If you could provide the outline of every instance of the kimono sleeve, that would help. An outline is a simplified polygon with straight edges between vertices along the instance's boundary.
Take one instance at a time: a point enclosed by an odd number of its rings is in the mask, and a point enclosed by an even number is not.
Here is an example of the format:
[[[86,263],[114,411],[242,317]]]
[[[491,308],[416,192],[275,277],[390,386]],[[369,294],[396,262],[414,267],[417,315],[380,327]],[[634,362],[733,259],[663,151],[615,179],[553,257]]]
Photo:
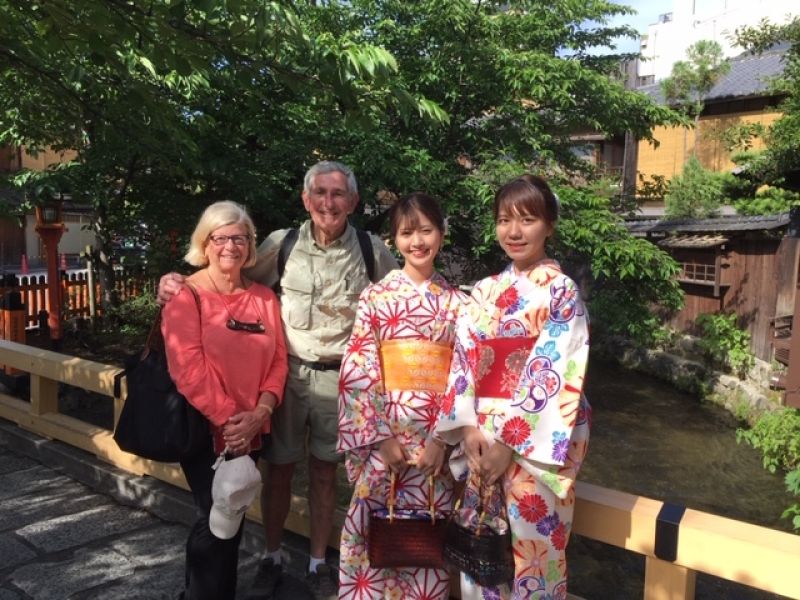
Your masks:
[[[546,465],[561,466],[565,464],[571,438],[581,411],[583,385],[589,349],[589,331],[587,314],[576,285],[570,278],[562,275],[549,284],[549,313],[525,366],[507,412],[497,424],[495,439],[509,446],[522,457]]]
[[[393,435],[383,417],[385,400],[380,365],[378,341],[376,337],[377,323],[374,307],[370,300],[372,285],[361,292],[355,322],[342,362],[339,378],[339,418],[337,452],[348,452],[347,462],[348,474],[352,480],[368,455],[373,445]]]
[[[475,406],[475,393],[478,338],[474,323],[474,315],[470,314],[469,306],[465,301],[461,306],[456,324],[455,340],[447,386],[443,398],[440,413],[436,427],[435,433],[449,444],[454,445],[460,442],[463,436],[460,429],[465,426],[478,426],[478,421]]]

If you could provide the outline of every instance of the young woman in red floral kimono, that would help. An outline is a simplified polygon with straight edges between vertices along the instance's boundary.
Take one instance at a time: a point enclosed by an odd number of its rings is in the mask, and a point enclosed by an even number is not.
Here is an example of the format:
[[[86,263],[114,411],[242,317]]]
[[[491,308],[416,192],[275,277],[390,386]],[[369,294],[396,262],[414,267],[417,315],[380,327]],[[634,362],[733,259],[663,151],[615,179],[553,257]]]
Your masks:
[[[338,450],[345,453],[348,476],[356,486],[341,534],[339,598],[358,600],[386,598],[427,600],[446,599],[449,595],[449,576],[446,570],[416,567],[396,568],[374,568],[370,565],[366,543],[370,511],[386,509],[391,472],[396,475],[396,508],[427,508],[432,499],[436,511],[448,510],[453,502],[452,477],[441,469],[445,460],[444,444],[430,436],[438,415],[449,369],[457,310],[464,296],[434,270],[434,260],[442,244],[445,226],[440,208],[428,195],[416,193],[395,203],[390,212],[391,232],[396,246],[404,259],[404,267],[365,289],[361,294],[354,328],[345,353],[340,373]]]
[[[565,549],[571,528],[574,505],[574,481],[586,452],[589,434],[590,408],[582,393],[589,346],[588,318],[576,284],[545,253],[545,241],[554,231],[558,215],[558,201],[544,179],[528,175],[505,184],[495,195],[494,214],[498,241],[512,262],[504,271],[477,283],[458,320],[454,353],[443,410],[435,432],[450,444],[462,443],[463,456],[450,462],[455,478],[465,478],[468,472],[479,475],[482,486],[491,486],[499,479],[488,513],[496,517],[504,503],[512,535],[516,576],[507,584],[491,588],[482,588],[466,574],[461,575],[462,598],[566,599]],[[464,505],[477,506],[479,492],[468,486]]]

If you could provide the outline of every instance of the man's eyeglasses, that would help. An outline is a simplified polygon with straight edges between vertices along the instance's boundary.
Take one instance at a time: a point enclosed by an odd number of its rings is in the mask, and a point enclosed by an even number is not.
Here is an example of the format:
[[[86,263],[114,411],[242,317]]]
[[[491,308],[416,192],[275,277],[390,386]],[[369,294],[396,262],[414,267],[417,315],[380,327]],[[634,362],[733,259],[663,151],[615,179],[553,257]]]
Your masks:
[[[247,245],[250,239],[250,235],[244,234],[237,235],[210,235],[209,240],[216,246],[225,246],[230,239],[236,246],[243,246]]]

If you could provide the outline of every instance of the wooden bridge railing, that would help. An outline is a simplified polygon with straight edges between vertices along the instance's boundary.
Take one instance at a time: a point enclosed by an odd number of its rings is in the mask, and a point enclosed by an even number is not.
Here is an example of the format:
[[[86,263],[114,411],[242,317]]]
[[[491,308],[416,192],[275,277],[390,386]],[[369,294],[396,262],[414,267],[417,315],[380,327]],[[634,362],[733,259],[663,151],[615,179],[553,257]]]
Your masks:
[[[696,573],[701,572],[788,597],[800,600],[800,577],[796,574],[800,563],[800,536],[689,509],[685,510],[678,524],[669,525],[669,517],[660,519],[672,508],[660,501],[579,482],[573,532],[579,535],[644,555],[646,562],[644,600],[677,600],[694,598]],[[0,363],[30,373],[31,398],[29,402],[0,393],[0,416],[34,433],[81,448],[118,467],[140,475],[146,474],[185,488],[186,483],[178,466],[145,460],[120,451],[112,439],[113,432],[58,413],[58,382],[63,382],[105,395],[113,402],[115,424],[123,403],[123,399],[113,399],[114,379],[118,368],[6,341],[0,341]],[[308,508],[306,499],[294,496],[287,528],[308,536]],[[673,561],[656,558],[657,530],[660,538],[675,542]],[[256,502],[247,515],[260,522],[260,508]],[[334,547],[339,544],[337,530],[329,541]],[[343,514],[339,514],[339,525],[343,520]]]

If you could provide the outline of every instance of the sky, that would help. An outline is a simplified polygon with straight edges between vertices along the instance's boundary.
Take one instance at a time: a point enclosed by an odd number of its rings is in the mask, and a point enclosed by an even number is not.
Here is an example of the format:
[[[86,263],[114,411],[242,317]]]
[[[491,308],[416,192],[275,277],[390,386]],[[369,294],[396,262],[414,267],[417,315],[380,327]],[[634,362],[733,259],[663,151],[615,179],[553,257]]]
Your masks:
[[[665,13],[671,12],[673,4],[672,0],[616,0],[617,4],[627,5],[638,12],[634,15],[628,15],[618,16],[611,20],[609,24],[613,26],[628,24],[638,31],[641,35],[647,33],[648,25],[658,22],[658,16]],[[619,41],[618,52],[639,52],[639,41],[624,38]]]

